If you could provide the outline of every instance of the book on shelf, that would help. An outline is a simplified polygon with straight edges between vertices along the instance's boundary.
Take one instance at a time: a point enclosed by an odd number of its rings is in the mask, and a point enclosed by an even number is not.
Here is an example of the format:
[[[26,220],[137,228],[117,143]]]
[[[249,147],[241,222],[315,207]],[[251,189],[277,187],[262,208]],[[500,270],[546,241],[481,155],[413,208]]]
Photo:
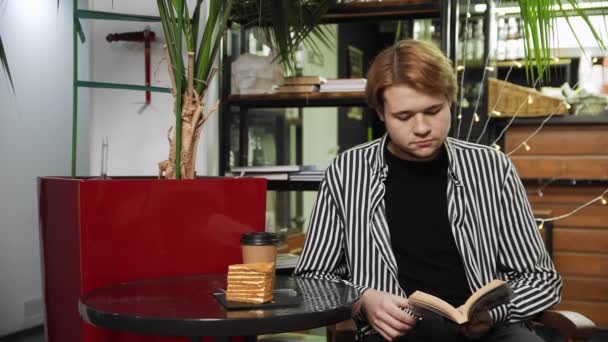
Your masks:
[[[445,301],[435,296],[420,291],[416,291],[408,297],[409,303],[414,306],[415,310],[424,317],[426,315],[438,315],[446,318],[458,324],[464,324],[471,320],[474,314],[482,310],[490,310],[500,305],[508,303],[514,297],[514,293],[509,284],[502,280],[495,279],[472,294],[462,306],[460,311]]]
[[[232,167],[230,171],[234,174],[247,173],[279,173],[298,172],[302,170],[302,166],[298,165],[277,165],[273,166],[250,166],[236,167]]]
[[[328,78],[325,84],[330,85],[366,85],[367,81],[365,78]]]
[[[289,173],[239,173],[229,172],[225,174],[228,177],[238,177],[242,176],[247,177],[264,178],[268,180],[289,180]]]
[[[319,90],[319,85],[282,85],[275,91],[278,93],[301,93],[318,92]]]
[[[326,78],[319,76],[296,76],[292,77],[288,77],[284,78],[283,86],[284,85],[319,85],[324,83],[328,80]]]
[[[350,92],[365,91],[367,81],[363,78],[346,78],[342,79],[328,79],[327,83],[320,85],[320,92]]]
[[[321,85],[319,92],[361,92],[365,91],[365,85],[362,86],[358,85],[351,86],[349,85],[327,86]]]
[[[276,268],[278,269],[282,269],[295,268],[299,259],[299,255],[288,253],[281,253],[277,254],[276,264]]]

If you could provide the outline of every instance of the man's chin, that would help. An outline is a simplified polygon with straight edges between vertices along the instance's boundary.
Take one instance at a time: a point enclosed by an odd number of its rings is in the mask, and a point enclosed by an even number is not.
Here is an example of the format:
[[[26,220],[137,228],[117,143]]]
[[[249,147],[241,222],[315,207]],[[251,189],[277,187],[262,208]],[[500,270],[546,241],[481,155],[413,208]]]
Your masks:
[[[423,149],[416,150],[414,151],[410,151],[410,153],[415,159],[422,160],[429,160],[435,158],[438,153],[439,149],[440,148],[432,148],[434,149],[429,148],[425,148]]]

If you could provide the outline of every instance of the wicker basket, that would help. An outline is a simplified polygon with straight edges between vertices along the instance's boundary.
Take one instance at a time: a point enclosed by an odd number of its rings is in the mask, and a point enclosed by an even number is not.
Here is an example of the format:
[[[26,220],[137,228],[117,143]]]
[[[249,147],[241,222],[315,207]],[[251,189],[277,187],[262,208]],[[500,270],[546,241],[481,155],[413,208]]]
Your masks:
[[[488,114],[494,117],[508,116],[529,117],[534,117],[554,115],[568,115],[568,105],[563,102],[563,100],[544,95],[534,89],[521,86],[493,78],[488,78]]]

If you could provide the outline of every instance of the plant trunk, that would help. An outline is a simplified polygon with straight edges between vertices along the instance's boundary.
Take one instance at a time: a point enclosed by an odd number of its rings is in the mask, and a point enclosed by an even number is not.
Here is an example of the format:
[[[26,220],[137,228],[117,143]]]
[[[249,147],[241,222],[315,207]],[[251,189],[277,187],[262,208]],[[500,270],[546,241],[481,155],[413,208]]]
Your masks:
[[[195,178],[195,170],[197,146],[202,128],[204,124],[212,113],[216,111],[218,107],[219,99],[215,104],[205,115],[204,112],[204,101],[206,93],[206,86],[201,95],[199,95],[194,88],[194,52],[188,52],[188,85],[186,91],[182,94],[181,123],[182,127],[181,134],[181,150],[180,169],[181,177],[185,179],[191,179]],[[168,137],[170,148],[169,159],[159,163],[159,178],[172,179],[176,179],[176,156],[175,135],[172,136],[173,126],[168,131]],[[169,62],[168,68],[172,86],[172,93],[174,97],[174,113],[176,113],[176,96],[175,75]],[[216,69],[213,69],[209,76],[209,80],[214,76]],[[170,62],[168,50],[165,44],[165,54]]]
[[[182,112],[182,136],[181,167],[181,174],[183,179],[191,179],[195,178],[195,169],[197,148],[202,128],[204,124],[212,113],[216,111],[219,101],[204,115],[204,104],[205,90],[200,98],[193,90],[192,95],[188,94],[182,95],[183,99]],[[159,178],[168,179],[176,179],[175,167],[176,163],[175,138],[173,132],[173,126],[168,131],[168,137],[170,148],[169,159],[159,163]]]

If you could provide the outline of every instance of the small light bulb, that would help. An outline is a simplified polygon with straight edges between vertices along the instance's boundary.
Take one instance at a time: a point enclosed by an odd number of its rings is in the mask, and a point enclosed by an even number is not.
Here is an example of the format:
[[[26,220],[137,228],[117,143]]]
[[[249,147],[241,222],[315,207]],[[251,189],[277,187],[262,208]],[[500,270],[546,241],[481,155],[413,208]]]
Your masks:
[[[526,151],[530,151],[531,148],[528,144],[524,142],[524,147]]]
[[[501,116],[502,114],[501,112],[494,110],[493,109],[492,114],[496,116]]]
[[[457,117],[458,120],[461,120],[462,119],[462,115],[460,113]]]
[[[544,222],[541,222],[538,227],[539,230],[542,230],[544,226]]]
[[[543,191],[540,189],[537,191],[537,193],[539,197],[543,197],[544,195]]]
[[[557,63],[558,62],[561,60],[557,57],[555,57],[554,56],[553,61]]]
[[[458,65],[457,67],[457,71],[461,71],[464,70],[464,66],[462,65]]]
[[[529,95],[527,100],[528,104],[532,104],[533,102],[533,97],[530,95]]]
[[[474,120],[475,122],[479,122],[480,120],[480,119],[477,113],[474,113]]]
[[[602,197],[601,199],[601,203],[604,205],[606,205],[608,203],[606,199]]]
[[[563,102],[563,103],[566,108],[566,109],[570,109],[571,107],[571,105],[569,103],[565,102]]]
[[[486,70],[491,72],[495,70],[495,68],[491,66],[487,66],[489,67],[486,67]]]
[[[514,62],[515,66],[518,68],[522,68],[523,66],[523,64],[519,62],[515,61]]]
[[[592,59],[592,63],[594,64],[598,62],[598,58],[597,57],[593,57]]]
[[[471,18],[471,13],[469,12],[467,12],[466,15],[467,18]]]
[[[501,147],[497,144],[493,144],[493,146],[492,146],[496,151],[500,151],[501,149]]]

